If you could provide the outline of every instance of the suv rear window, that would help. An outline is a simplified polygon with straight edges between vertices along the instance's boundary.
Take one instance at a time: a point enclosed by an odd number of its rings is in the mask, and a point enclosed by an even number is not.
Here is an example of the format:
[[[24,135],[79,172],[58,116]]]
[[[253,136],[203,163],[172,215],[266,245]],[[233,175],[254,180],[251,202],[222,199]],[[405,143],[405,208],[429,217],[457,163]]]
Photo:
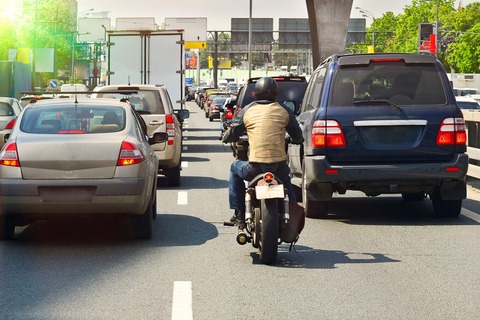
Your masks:
[[[116,93],[110,92],[106,93],[98,92],[96,95],[97,98],[109,98],[120,99],[124,98],[128,99],[136,111],[142,114],[165,114],[165,109],[159,96],[159,92],[156,90],[136,90],[132,88],[128,88],[126,93],[122,93],[120,92]],[[134,91],[137,93],[130,93]]]
[[[336,107],[359,105],[364,105],[369,106],[368,101],[391,103],[397,105],[445,105],[447,101],[440,77],[435,65],[431,64],[406,64],[403,62],[373,62],[368,65],[358,65],[354,66],[350,65],[340,67],[335,78],[333,88],[333,95],[329,104]]]

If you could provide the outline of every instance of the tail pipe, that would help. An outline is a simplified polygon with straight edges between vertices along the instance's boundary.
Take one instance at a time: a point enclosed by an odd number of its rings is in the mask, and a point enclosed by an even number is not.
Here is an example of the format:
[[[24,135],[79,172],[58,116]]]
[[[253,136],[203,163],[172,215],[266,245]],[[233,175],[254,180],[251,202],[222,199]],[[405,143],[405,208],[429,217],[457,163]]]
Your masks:
[[[250,238],[246,232],[242,229],[243,230],[239,230],[236,239],[237,243],[241,245],[245,245],[249,240]]]

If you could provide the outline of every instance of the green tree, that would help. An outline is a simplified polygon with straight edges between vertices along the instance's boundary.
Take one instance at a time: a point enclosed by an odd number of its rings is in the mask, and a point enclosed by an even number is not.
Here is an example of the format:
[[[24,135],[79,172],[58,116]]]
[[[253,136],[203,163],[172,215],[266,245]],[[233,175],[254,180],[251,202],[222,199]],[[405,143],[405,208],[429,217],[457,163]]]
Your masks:
[[[76,1],[72,0],[24,0],[22,6],[17,7],[20,15],[14,18],[10,21],[1,22],[0,29],[0,59],[6,59],[9,48],[55,48],[55,65],[56,69],[70,69],[72,46],[76,28]]]
[[[455,12],[445,24],[445,28],[441,43],[442,43],[442,48],[445,52],[445,62],[453,69],[461,73],[476,73],[480,72],[480,21],[478,18],[480,15],[480,2],[475,2]]]

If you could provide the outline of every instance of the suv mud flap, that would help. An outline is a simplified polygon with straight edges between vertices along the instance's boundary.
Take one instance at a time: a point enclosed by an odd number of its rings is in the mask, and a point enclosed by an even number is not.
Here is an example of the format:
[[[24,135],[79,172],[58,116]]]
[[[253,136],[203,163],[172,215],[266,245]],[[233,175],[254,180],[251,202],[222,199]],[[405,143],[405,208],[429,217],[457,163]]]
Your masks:
[[[329,201],[332,199],[333,191],[332,184],[330,183],[313,183],[308,185],[307,190],[309,195],[309,199],[311,200],[318,201]]]
[[[440,194],[442,199],[445,200],[459,200],[464,199],[467,197],[466,186],[466,181],[460,180],[456,180],[452,181],[443,181],[440,186]]]

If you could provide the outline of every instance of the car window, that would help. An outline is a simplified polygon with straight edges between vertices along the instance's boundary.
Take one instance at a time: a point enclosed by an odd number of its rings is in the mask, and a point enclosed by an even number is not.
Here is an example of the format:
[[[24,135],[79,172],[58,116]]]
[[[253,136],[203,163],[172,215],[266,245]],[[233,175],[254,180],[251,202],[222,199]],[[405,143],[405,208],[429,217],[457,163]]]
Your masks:
[[[0,116],[12,116],[14,115],[14,111],[13,109],[8,103],[0,102]]]
[[[310,85],[311,89],[307,98],[305,105],[303,108],[302,112],[303,112],[314,109],[318,107],[320,103],[321,97],[323,90],[324,81],[326,72],[326,68],[322,68],[315,75],[311,80],[312,84]]]
[[[104,106],[79,106],[75,108],[71,106],[44,106],[40,107],[26,109],[21,121],[20,130],[27,133],[44,134],[83,134],[113,132],[122,131],[125,127],[125,111],[123,108]]]
[[[112,98],[120,100],[121,99],[128,99],[131,104],[136,111],[142,114],[165,114],[165,108],[163,105],[157,90],[134,90],[138,93],[112,93],[110,92],[106,93],[102,93],[101,91],[96,94],[97,98]]]
[[[390,62],[386,63],[372,63],[368,65],[349,66],[341,67],[338,71],[334,81],[330,104],[332,106],[352,106],[355,102],[373,100],[384,100],[399,105],[445,105],[447,100],[440,76],[438,71],[434,65],[421,65],[415,64],[410,66],[402,62],[395,63]],[[362,106],[368,106],[368,104],[362,104]]]

